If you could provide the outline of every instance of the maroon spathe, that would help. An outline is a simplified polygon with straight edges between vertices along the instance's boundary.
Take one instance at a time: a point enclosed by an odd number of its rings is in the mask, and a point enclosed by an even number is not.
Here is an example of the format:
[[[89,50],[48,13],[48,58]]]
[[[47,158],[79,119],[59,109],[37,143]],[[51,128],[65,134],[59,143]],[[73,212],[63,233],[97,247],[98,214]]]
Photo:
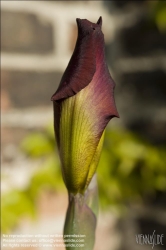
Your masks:
[[[102,18],[100,17],[96,24],[89,21],[85,19],[76,19],[78,28],[78,36],[75,48],[73,54],[65,71],[63,75],[59,86],[52,98],[54,102],[54,116],[55,120],[54,122],[55,130],[57,138],[58,146],[59,144],[59,135],[60,109],[61,103],[65,99],[70,97],[76,94],[83,89],[88,86],[89,88],[89,93],[85,101],[85,107],[83,108],[88,108],[89,112],[91,112],[95,109],[97,122],[98,132],[98,139],[100,137],[107,124],[111,118],[115,117],[119,117],[115,104],[114,97],[114,90],[115,84],[113,80],[110,75],[106,62],[105,55],[105,51],[104,36],[101,30],[102,22]]]

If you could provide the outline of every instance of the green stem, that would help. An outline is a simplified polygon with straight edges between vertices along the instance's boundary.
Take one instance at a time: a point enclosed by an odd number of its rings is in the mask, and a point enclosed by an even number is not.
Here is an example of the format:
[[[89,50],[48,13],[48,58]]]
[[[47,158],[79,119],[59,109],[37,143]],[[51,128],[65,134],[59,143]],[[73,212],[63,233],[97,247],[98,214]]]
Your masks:
[[[80,194],[78,193],[75,195],[69,193],[69,201],[64,228],[64,240],[67,239],[73,240],[72,241],[71,247],[68,243],[64,242],[66,243],[66,249],[69,250],[79,250],[84,249],[89,250],[93,250],[94,245],[95,241],[95,232],[97,219],[98,205],[98,192],[97,188],[96,175],[95,175],[92,180],[89,186],[84,194]],[[78,246],[76,245],[78,244],[82,244],[82,247]],[[78,240],[77,243],[73,241]]]

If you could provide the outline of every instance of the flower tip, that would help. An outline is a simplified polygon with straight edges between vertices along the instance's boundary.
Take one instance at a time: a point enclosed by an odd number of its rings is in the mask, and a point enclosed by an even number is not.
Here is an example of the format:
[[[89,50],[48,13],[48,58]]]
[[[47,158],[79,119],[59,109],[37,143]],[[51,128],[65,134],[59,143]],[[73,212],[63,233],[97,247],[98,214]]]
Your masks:
[[[113,104],[112,109],[110,113],[110,119],[111,119],[115,117],[116,118],[120,118],[120,116],[115,105],[114,106]]]
[[[53,94],[52,98],[51,96],[51,101],[54,101],[55,99],[55,94]]]
[[[114,114],[111,114],[109,120],[112,120],[114,118],[120,118],[119,114],[117,113],[119,112],[114,112]]]
[[[100,16],[97,22],[97,23],[101,28],[102,24],[102,17]]]
[[[53,101],[53,95],[51,98],[51,101]]]
[[[120,118],[120,116],[115,106],[115,110],[114,110],[112,118],[114,117],[119,118]]]
[[[118,118],[120,118],[120,116],[117,110],[115,117]]]
[[[80,26],[81,20],[80,18],[76,18],[76,22],[79,29]]]

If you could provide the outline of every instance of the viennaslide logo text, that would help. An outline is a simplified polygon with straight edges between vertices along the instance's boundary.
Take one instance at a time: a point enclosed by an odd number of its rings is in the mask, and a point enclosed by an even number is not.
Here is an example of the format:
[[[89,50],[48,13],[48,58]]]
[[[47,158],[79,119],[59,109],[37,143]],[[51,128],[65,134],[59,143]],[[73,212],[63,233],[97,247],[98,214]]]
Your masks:
[[[136,235],[136,240],[137,244],[142,245],[152,245],[152,248],[153,250],[154,246],[159,245],[164,245],[163,242],[163,240],[164,234],[156,234],[155,231],[156,231],[155,229],[151,235],[149,234],[140,234]]]

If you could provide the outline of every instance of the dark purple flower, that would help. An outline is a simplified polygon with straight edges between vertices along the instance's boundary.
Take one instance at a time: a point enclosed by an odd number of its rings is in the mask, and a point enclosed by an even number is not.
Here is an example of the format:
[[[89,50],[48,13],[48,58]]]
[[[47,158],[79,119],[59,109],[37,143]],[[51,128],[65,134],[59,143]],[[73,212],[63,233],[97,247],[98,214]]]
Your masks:
[[[84,19],[76,19],[78,28],[78,36],[75,48],[73,54],[63,75],[59,86],[52,98],[54,105],[54,125],[62,166],[62,170],[64,181],[69,192],[76,194],[77,193],[83,193],[89,184],[96,170],[102,148],[103,136],[105,128],[111,118],[119,116],[115,105],[114,96],[114,91],[115,83],[111,77],[106,63],[105,54],[104,36],[101,30],[102,22],[102,18],[100,17],[96,24]]]

